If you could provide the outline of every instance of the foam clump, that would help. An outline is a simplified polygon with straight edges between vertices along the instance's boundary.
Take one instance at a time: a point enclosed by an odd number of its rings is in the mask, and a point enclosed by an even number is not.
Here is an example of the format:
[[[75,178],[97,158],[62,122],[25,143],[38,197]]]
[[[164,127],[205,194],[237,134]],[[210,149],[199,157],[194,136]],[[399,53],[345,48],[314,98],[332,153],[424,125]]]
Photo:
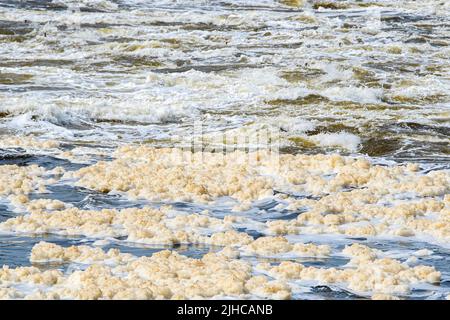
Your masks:
[[[239,254],[262,256],[284,255],[304,257],[326,257],[332,252],[328,245],[320,245],[297,243],[290,243],[284,236],[272,237],[260,237],[255,240],[248,233],[235,231],[232,223],[242,220],[228,215],[223,220],[200,214],[180,214],[167,207],[159,209],[145,207],[140,209],[136,208],[131,208],[119,210],[112,209],[94,210],[81,210],[77,208],[70,208],[52,211],[37,209],[29,214],[8,219],[7,221],[0,223],[0,230],[6,232],[34,234],[55,234],[69,236],[86,236],[101,239],[107,239],[111,237],[125,237],[125,241],[137,243],[165,245],[188,244],[204,244],[229,248],[236,248]],[[235,255],[235,253],[224,253],[226,255]]]
[[[27,202],[27,195],[33,192],[43,193],[47,191],[45,187],[48,181],[45,177],[47,173],[45,169],[34,164],[24,167],[25,166],[9,165],[4,165],[0,166],[0,196],[12,196],[19,202],[23,203]]]
[[[293,244],[289,243],[287,239],[283,237],[272,237],[261,237],[247,245],[242,248],[244,252],[251,255],[264,256],[271,256],[281,254],[288,254],[297,256],[314,257],[325,257],[330,255],[332,249],[327,245],[320,245],[297,243]]]
[[[272,154],[268,151],[248,152],[235,151],[226,154],[186,151],[175,148],[157,148],[127,145],[116,150],[111,161],[101,161],[74,171],[68,171],[58,168],[48,171],[36,165],[25,166],[7,165],[0,166],[0,195],[26,214],[11,217],[0,223],[0,232],[37,235],[52,234],[68,236],[83,236],[95,239],[94,246],[74,246],[66,248],[43,241],[33,247],[29,260],[34,263],[84,264],[88,269],[79,270],[71,268],[69,273],[52,270],[43,271],[35,267],[3,268],[0,272],[0,299],[184,299],[223,297],[247,298],[251,297],[285,299],[291,298],[294,287],[304,280],[341,286],[350,291],[375,299],[399,299],[411,294],[417,284],[440,284],[442,274],[433,267],[419,264],[420,260],[433,254],[429,249],[416,250],[404,263],[392,258],[381,251],[357,243],[346,247],[337,255],[349,257],[347,265],[331,268],[307,266],[297,262],[282,260],[297,257],[329,259],[336,254],[329,245],[310,243],[297,239],[305,235],[327,234],[346,238],[361,237],[376,239],[381,236],[429,241],[447,244],[450,237],[450,174],[448,170],[434,170],[425,174],[417,164],[379,166],[365,159],[322,154],[314,155]],[[224,198],[231,198],[231,214],[217,217],[207,210],[191,213],[176,210],[170,206],[115,209],[87,210],[54,199],[33,199],[32,193],[46,192],[45,186],[56,181],[51,175],[62,175],[61,181],[109,194],[120,194],[128,198],[155,201],[181,201],[214,205]],[[112,249],[105,251],[99,248],[112,240],[154,245],[202,244],[221,251],[206,254],[200,259],[187,258],[173,251],[164,250],[149,257],[138,257]],[[278,203],[272,208],[281,214],[286,212],[292,218],[261,220],[251,213],[247,216],[238,211],[251,209],[264,214],[260,200]],[[265,257],[281,260],[278,265],[241,260],[249,256],[257,258]],[[34,288],[31,293],[19,290],[21,283]]]
[[[327,284],[339,284],[359,294],[406,295],[411,292],[412,285],[419,283],[426,283],[435,284],[440,282],[441,274],[433,267],[420,265],[412,268],[394,259],[382,257],[378,258],[379,252],[363,245],[355,244],[344,249],[343,254],[350,256],[351,260],[347,268],[340,269],[336,268],[319,268],[310,266],[308,267],[296,262],[288,261],[284,261],[275,267],[267,263],[262,263],[257,266],[258,269],[266,271],[269,275],[279,279],[302,280],[312,280]],[[387,298],[387,296],[377,296],[380,297]]]
[[[77,270],[67,275],[55,270],[41,271],[34,267],[21,267],[13,269],[5,267],[0,272],[1,283],[16,284],[26,283],[48,285],[47,289],[29,295],[21,296],[13,290],[7,289],[0,292],[3,296],[8,298],[15,297],[41,299],[197,299],[201,298],[226,297],[244,298],[250,296],[275,299],[286,299],[290,297],[290,288],[284,281],[271,280],[265,276],[253,276],[251,265],[246,262],[229,258],[223,254],[209,253],[198,259],[190,258],[171,251],[165,250],[155,253],[149,257],[138,257],[112,249],[106,252],[98,248],[90,248],[86,246],[73,246],[66,248],[57,245],[44,242],[40,242],[32,248],[31,261],[47,262],[54,261],[89,264],[85,270]]]
[[[19,147],[37,149],[55,149],[60,146],[60,142],[55,140],[47,139],[44,140],[38,139],[32,136],[15,136],[1,135],[0,146],[2,148],[15,148]]]
[[[207,152],[194,152],[173,148],[157,148],[130,145],[119,148],[114,154],[115,159],[108,162],[102,161],[74,172],[67,172],[63,178],[74,179],[77,185],[106,193],[122,193],[132,199],[143,199],[153,201],[182,201],[212,204],[222,197],[231,197],[237,201],[232,212],[250,210],[254,201],[265,199],[278,199],[286,203],[286,210],[307,209],[296,220],[284,221],[272,221],[267,223],[268,233],[279,235],[303,233],[314,234],[331,233],[346,236],[369,236],[386,235],[402,237],[431,237],[440,241],[450,238],[448,193],[450,189],[450,172],[446,170],[436,170],[425,174],[421,173],[418,166],[413,164],[386,166],[373,165],[367,159],[346,157],[338,155],[309,155],[273,154],[268,151],[248,152],[235,151],[226,154]],[[309,195],[316,197],[290,197],[290,193]],[[280,196],[279,190],[287,190],[284,196]]]
[[[223,164],[222,157],[216,154],[210,153],[204,154],[206,158],[201,161],[189,161],[190,154],[177,149],[156,149],[145,147],[130,147],[119,148],[115,154],[116,160],[109,162],[99,162],[95,165],[83,168],[72,174],[78,180],[77,184],[88,188],[107,193],[111,191],[125,192],[132,198],[142,198],[152,200],[180,200],[185,201],[208,202],[222,196],[230,196],[240,200],[263,198],[272,195],[272,183],[270,179],[258,175],[255,169],[245,165],[246,153],[236,153],[231,156],[225,156]]]
[[[0,223],[0,230],[7,232],[39,234],[54,234],[74,236],[85,236],[97,238],[120,237],[126,237],[126,241],[150,244],[206,244],[222,246],[238,246],[251,243],[254,238],[243,232],[238,232],[232,229],[232,223],[227,219],[219,219],[200,214],[178,215],[170,216],[175,213],[168,208],[155,209],[148,207],[142,208],[131,208],[119,210],[114,209],[92,210],[83,210],[76,208],[66,208],[62,210],[49,211],[42,208],[35,209],[31,213],[9,219],[4,222]],[[61,205],[58,201],[56,205]],[[208,237],[208,233],[213,234]]]
[[[276,189],[286,189],[311,193],[316,195],[339,192],[346,188],[369,188],[377,194],[408,192],[414,192],[422,196],[444,195],[448,191],[449,171],[433,171],[426,175],[416,173],[409,167],[399,166],[387,167],[371,165],[369,161],[334,155],[303,155],[277,154],[266,151],[248,152],[235,151],[226,154],[207,152],[194,152],[173,148],[157,148],[130,145],[119,148],[114,154],[115,160],[108,162],[101,161],[94,165],[86,167],[72,173],[66,173],[66,178],[76,178],[78,185],[106,193],[113,192],[123,192],[132,198],[141,198],[151,200],[175,200],[201,202],[212,202],[218,198],[228,196],[243,202],[271,197]],[[330,180],[324,176],[333,176]]]
[[[288,199],[290,210],[297,210],[301,208],[305,211],[294,220],[269,222],[266,225],[269,233],[281,235],[306,233],[311,234],[338,234],[344,236],[378,236],[383,235],[401,237],[419,237],[423,239],[430,238],[442,243],[446,243],[450,237],[450,227],[448,219],[449,213],[449,204],[446,197],[442,197],[442,193],[448,192],[446,184],[447,174],[443,172],[425,176],[430,183],[426,185],[431,188],[426,191],[426,186],[418,190],[418,185],[424,176],[418,178],[415,185],[411,176],[404,182],[412,193],[417,195],[414,200],[402,201],[395,199],[397,194],[404,192],[404,186],[396,180],[390,180],[387,187],[381,186],[379,182],[366,183],[367,189],[357,189],[346,192],[336,192],[325,196],[319,199]],[[429,194],[437,185],[440,190],[431,196],[420,197],[419,193]],[[425,255],[430,254],[426,251],[417,253]]]

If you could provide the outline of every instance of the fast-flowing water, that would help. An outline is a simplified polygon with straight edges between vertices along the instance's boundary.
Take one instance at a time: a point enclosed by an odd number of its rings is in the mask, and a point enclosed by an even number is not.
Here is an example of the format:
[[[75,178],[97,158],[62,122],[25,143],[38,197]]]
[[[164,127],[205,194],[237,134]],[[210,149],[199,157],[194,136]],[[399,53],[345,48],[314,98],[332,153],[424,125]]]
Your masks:
[[[417,162],[423,175],[437,170],[447,175],[450,163],[450,2],[393,0],[367,1],[182,0],[178,1],[108,0],[66,0],[20,1],[0,0],[0,166],[16,164],[23,168],[35,164],[49,171],[57,167],[73,172],[101,161],[112,162],[116,147],[139,143],[149,147],[170,147],[183,145],[197,135],[194,123],[202,123],[203,143],[217,146],[223,143],[221,135],[243,136],[264,130],[276,131],[281,152],[287,154],[339,154],[367,158],[373,163],[387,166]],[[285,235],[291,242],[302,241],[331,245],[333,253],[341,251],[348,244],[359,243],[381,250],[403,262],[420,249],[430,249],[434,254],[420,257],[418,263],[433,266],[442,273],[440,284],[412,290],[402,298],[444,299],[450,291],[448,237],[439,242],[413,238],[370,237],[336,238],[325,235]],[[161,201],[138,200],[113,192],[104,192],[66,180],[47,185],[47,192],[29,192],[28,199],[56,199],[80,209],[98,210],[161,205]],[[95,243],[94,237],[3,232],[0,236],[0,263],[11,267],[28,266],[31,247],[42,240],[65,246]],[[138,256],[147,256],[166,248],[197,259],[210,250],[216,252],[222,248],[205,245],[138,244],[117,239],[103,244],[104,249],[115,247]],[[292,298],[362,298],[370,296],[319,282],[293,291]],[[251,206],[243,215],[257,224],[276,219],[293,220],[300,214],[290,215],[269,201]],[[167,202],[181,212],[197,213],[207,208],[219,219],[233,212],[229,207],[175,199]],[[333,254],[325,258],[285,258],[308,266],[343,267],[349,260]],[[0,194],[0,222],[26,214],[27,210],[15,205],[8,194]],[[264,233],[260,227],[238,228],[256,238]],[[259,258],[250,255],[242,258],[254,265]],[[441,201],[448,192],[448,187],[434,196]],[[54,141],[56,145],[42,146],[38,141]],[[270,262],[275,266],[281,260],[274,258]],[[57,265],[67,273],[67,265]],[[448,223],[443,232],[450,235]],[[41,263],[43,269],[53,267]]]

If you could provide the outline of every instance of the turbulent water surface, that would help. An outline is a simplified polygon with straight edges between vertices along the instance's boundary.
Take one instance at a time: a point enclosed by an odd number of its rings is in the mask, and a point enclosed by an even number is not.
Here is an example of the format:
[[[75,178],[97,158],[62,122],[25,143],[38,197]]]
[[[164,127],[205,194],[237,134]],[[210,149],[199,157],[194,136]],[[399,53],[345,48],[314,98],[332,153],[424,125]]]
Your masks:
[[[113,161],[112,152],[119,146],[141,143],[149,147],[170,147],[184,145],[197,136],[194,123],[201,122],[203,129],[202,144],[216,146],[224,143],[221,135],[242,136],[263,131],[278,132],[277,141],[283,154],[340,154],[361,157],[384,166],[415,162],[423,174],[450,169],[450,2],[433,0],[325,1],[225,0],[221,1],[65,0],[20,1],[0,0],[0,165],[39,166],[49,171],[60,166],[67,171],[76,171],[100,161]],[[353,242],[385,251],[403,262],[414,252],[426,248],[434,254],[420,257],[418,263],[433,266],[442,273],[439,285],[419,286],[407,294],[397,294],[405,298],[444,299],[450,292],[449,238],[444,242],[394,237],[348,237],[287,235],[290,240],[330,244],[334,254]],[[46,192],[29,192],[29,199],[56,199],[80,209],[128,208],[148,205],[159,207],[161,202],[127,197],[122,194],[98,190],[66,181],[49,185]],[[31,247],[42,240],[65,246],[95,243],[92,237],[1,232],[0,237],[0,263],[11,267],[28,266]],[[134,244],[119,238],[101,244],[105,250],[114,247],[138,256],[147,256],[167,248],[196,259],[211,251],[216,252],[222,248],[205,245]],[[293,291],[292,298],[366,298],[371,296],[320,282]],[[242,215],[260,223],[276,219],[293,220],[301,213],[279,210],[275,202],[267,201],[251,205]],[[217,219],[233,213],[229,207],[190,201],[167,201],[181,212],[191,213],[209,209]],[[325,258],[283,258],[316,267],[342,267],[349,259],[333,254]],[[0,222],[25,214],[26,210],[13,202],[7,194],[0,194]],[[238,228],[256,238],[264,234],[260,227]],[[57,141],[58,145],[43,146],[30,141]],[[247,256],[242,258],[256,264],[261,258]],[[27,143],[14,142],[13,138],[27,136]],[[445,189],[435,199],[443,199],[449,189]],[[269,263],[278,264],[282,259],[272,258]],[[67,265],[57,265],[67,273]],[[38,268],[52,268],[41,263]]]

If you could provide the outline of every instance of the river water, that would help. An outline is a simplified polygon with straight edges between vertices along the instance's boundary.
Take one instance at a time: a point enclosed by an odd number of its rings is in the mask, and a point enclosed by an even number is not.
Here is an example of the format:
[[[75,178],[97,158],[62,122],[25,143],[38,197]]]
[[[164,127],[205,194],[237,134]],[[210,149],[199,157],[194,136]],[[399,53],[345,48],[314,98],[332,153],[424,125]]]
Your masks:
[[[39,166],[49,171],[59,166],[71,173],[101,161],[112,162],[117,146],[142,144],[148,147],[180,147],[198,136],[194,124],[201,123],[204,145],[222,146],[224,134],[239,137],[264,130],[278,133],[277,142],[281,153],[299,155],[335,154],[364,158],[375,164],[394,166],[405,163],[418,163],[422,175],[438,170],[447,176],[447,187],[433,198],[441,201],[449,193],[450,143],[450,2],[437,0],[417,1],[397,0],[367,1],[181,0],[116,0],[64,0],[20,1],[0,0],[0,165]],[[353,242],[382,250],[404,262],[412,253],[425,248],[434,253],[419,259],[420,264],[434,266],[441,274],[440,284],[412,290],[402,298],[444,299],[450,290],[449,238],[439,241],[381,236],[334,238],[318,234],[304,239],[301,235],[287,236],[288,240],[330,244],[334,254]],[[66,180],[47,185],[47,192],[29,192],[29,199],[56,199],[79,209],[99,210],[161,205],[161,201],[131,198],[119,193],[101,191]],[[0,263],[12,267],[31,265],[29,258],[33,245],[43,240],[64,246],[95,243],[96,237],[1,232],[0,237]],[[105,249],[113,247],[138,256],[147,256],[164,248],[195,258],[222,248],[198,244],[141,244],[111,239],[101,246]],[[371,296],[321,283],[303,286],[292,294],[292,298],[335,299],[367,298]],[[257,222],[294,219],[272,203],[263,201],[260,205],[253,203],[243,215]],[[225,206],[173,199],[167,202],[181,212],[190,213],[208,209],[218,219],[235,212]],[[9,195],[0,193],[0,222],[26,214],[27,210],[14,204]],[[349,261],[337,255],[325,258],[288,259],[308,266],[342,267]],[[256,238],[264,233],[261,228],[238,228]],[[25,140],[58,142],[53,146],[45,146]],[[242,257],[254,265],[259,258]],[[69,274],[68,265],[57,265]],[[38,268],[48,269],[55,266],[42,264]],[[275,265],[282,260],[274,258],[270,262]],[[443,233],[450,235],[449,223]]]

